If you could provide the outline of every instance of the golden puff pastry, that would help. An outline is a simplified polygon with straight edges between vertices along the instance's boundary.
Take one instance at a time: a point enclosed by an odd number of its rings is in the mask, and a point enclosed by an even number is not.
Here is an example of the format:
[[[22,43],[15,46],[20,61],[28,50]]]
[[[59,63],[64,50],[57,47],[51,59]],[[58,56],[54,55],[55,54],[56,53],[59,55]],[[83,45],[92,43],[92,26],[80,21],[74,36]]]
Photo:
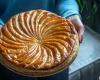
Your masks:
[[[1,50],[0,59],[1,63],[6,66],[10,69],[21,74],[27,75],[30,76],[42,76],[51,75],[62,70],[66,67],[68,67],[69,63],[72,62],[73,59],[77,53],[77,48],[78,50],[79,44],[78,35],[74,27],[71,22],[51,12],[44,10],[30,10],[32,11],[23,12],[16,15],[10,18],[1,30],[0,33],[0,52]]]

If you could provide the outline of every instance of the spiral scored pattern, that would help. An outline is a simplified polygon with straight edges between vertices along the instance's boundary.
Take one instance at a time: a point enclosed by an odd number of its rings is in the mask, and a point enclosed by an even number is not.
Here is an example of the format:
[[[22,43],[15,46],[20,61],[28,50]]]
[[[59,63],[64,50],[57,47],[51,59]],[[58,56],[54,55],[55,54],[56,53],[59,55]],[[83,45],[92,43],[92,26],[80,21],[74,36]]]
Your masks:
[[[59,65],[65,61],[68,57],[76,52],[79,44],[78,42],[78,35],[72,24],[71,25],[70,21],[66,20],[55,14],[44,10],[31,10],[33,11],[29,11],[18,14],[10,18],[10,19],[1,30],[0,33],[0,49],[2,52],[2,54],[4,57],[15,65],[19,65],[26,68],[35,69],[48,69],[56,66]]]

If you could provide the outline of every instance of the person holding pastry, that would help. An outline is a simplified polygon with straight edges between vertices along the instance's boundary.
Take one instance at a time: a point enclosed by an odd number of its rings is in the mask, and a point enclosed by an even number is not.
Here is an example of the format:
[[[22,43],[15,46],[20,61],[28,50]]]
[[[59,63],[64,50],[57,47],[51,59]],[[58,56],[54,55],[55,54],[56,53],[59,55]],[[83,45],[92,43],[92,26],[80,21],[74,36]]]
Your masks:
[[[63,25],[69,26],[67,25],[72,26],[72,23],[75,29],[75,30],[70,27],[71,28],[67,30],[72,30],[73,35],[77,36],[78,34],[78,42],[76,41],[78,44],[82,43],[84,32],[84,26],[80,18],[79,9],[78,5],[76,0],[19,0],[0,0],[0,30],[1,28],[0,37],[1,35],[0,40],[1,41],[0,44],[1,44],[0,47],[1,47],[0,51],[4,49],[5,50],[6,48],[2,46],[6,45],[7,48],[11,48],[13,47],[7,44],[2,42],[3,40],[7,42],[9,42],[13,44],[18,44],[23,42],[25,41],[21,41],[24,40],[28,41],[30,39],[26,39],[32,37],[30,34],[32,34],[36,37],[38,38],[38,40],[34,40],[36,39],[32,38],[34,41],[31,41],[27,43],[25,43],[31,46],[28,47],[34,47],[34,46],[29,44],[34,43],[32,42],[37,41],[40,44],[41,42],[39,41],[41,38],[43,31],[48,34],[51,34],[52,30],[49,32],[47,27],[55,23],[55,24],[58,23],[59,25],[61,21],[65,22],[65,24],[61,24],[60,26],[64,26]],[[68,68],[56,74],[44,77],[28,77],[19,75],[12,72],[7,69],[0,64],[0,79],[7,80],[68,80]],[[38,27],[39,27],[39,31],[38,30],[37,26],[37,22],[42,24],[42,20],[38,17],[41,17],[44,19],[46,18],[46,16],[48,17],[47,22],[48,22],[54,18],[54,20],[58,19],[58,21],[56,21],[50,24],[47,24],[43,29],[40,24]],[[40,47],[35,51],[39,53],[44,53],[45,56],[46,54],[44,48],[46,49],[49,54],[50,52],[50,51],[46,46],[47,46],[52,49],[55,53],[57,53],[56,51],[51,48],[53,47],[46,45],[50,43],[44,43],[40,45],[42,45],[45,47],[42,48]],[[13,28],[12,30],[11,26],[18,31],[22,30],[24,32],[18,32],[24,36],[17,36],[17,33],[12,37],[10,39],[9,35],[10,35],[9,33],[7,34],[8,31],[13,31]],[[27,23],[29,19],[30,17],[31,19],[29,24],[32,24],[31,21],[34,20],[32,21],[36,20],[34,17],[31,18],[31,17],[29,16],[35,16],[38,18],[37,21],[33,24],[36,24],[36,26],[34,28],[29,28]],[[39,64],[38,65],[33,68],[35,69],[43,69],[45,68],[50,69],[47,67],[42,67],[40,68]],[[17,45],[13,46],[17,49],[18,47],[22,48],[22,46],[18,46]],[[27,29],[22,25],[24,24],[27,25]],[[65,27],[61,27],[61,29],[65,31]],[[32,63],[36,64],[37,63],[33,60],[32,59]],[[60,29],[60,27],[59,28],[55,28],[56,31]],[[17,41],[19,42],[17,42],[11,41],[11,39]],[[13,56],[15,59],[16,57],[16,56],[10,55],[10,57]],[[25,22],[23,23],[22,19],[23,17]],[[65,32],[61,32],[61,34],[66,34]],[[56,38],[60,37],[61,39],[61,36],[55,36]],[[1,34],[5,36],[6,36],[2,38]],[[27,68],[31,68],[30,69],[34,67],[33,66],[29,67]],[[56,47],[60,50],[61,47]],[[41,30],[41,34],[37,32],[39,32]],[[10,33],[13,35],[14,32]],[[46,37],[46,34],[44,34],[43,35]],[[6,52],[4,51],[5,54],[3,55],[6,55]],[[17,14],[18,15],[14,16],[13,15]],[[44,18],[41,16],[45,16]],[[3,28],[3,26],[5,27],[7,28]],[[41,59],[42,61],[42,57],[43,57],[42,55]],[[29,60],[25,60],[23,61],[27,61]],[[15,62],[16,64],[19,62]],[[34,30],[31,30],[29,29],[33,29]],[[8,34],[8,39],[7,37],[6,34],[7,36]],[[20,54],[20,51],[16,51],[19,52]],[[58,14],[60,16],[57,16]],[[14,17],[11,17],[12,15]],[[53,38],[53,37],[54,36],[50,37]],[[43,39],[45,39],[46,38],[42,38]],[[52,38],[51,42],[53,40]],[[23,46],[25,45],[23,44],[22,44]],[[27,50],[26,47],[25,50]],[[18,54],[17,58],[19,56]],[[37,62],[39,63],[39,60]],[[57,64],[56,61],[55,64]],[[29,11],[32,10],[34,11]],[[38,21],[41,20],[40,22]],[[36,36],[39,36],[39,38],[38,37]],[[28,38],[23,38],[26,37]],[[47,41],[49,40],[44,40]],[[64,43],[62,40],[61,41]],[[7,50],[10,51],[12,50]],[[49,67],[51,68],[50,65]],[[55,15],[56,13],[57,15]],[[33,27],[32,25],[31,27]],[[33,31],[33,33],[31,32]],[[21,38],[22,40],[20,40]],[[55,46],[57,46],[56,44]],[[41,48],[41,50],[39,49]],[[63,52],[62,50],[61,52]],[[15,53],[14,51],[13,53]],[[8,59],[10,60],[10,58]],[[44,58],[43,60],[45,60]],[[44,65],[43,63],[42,65]],[[27,66],[26,64],[25,66]],[[53,13],[55,14],[52,14]],[[24,14],[24,17],[23,16]],[[19,22],[16,22],[17,21]],[[21,27],[18,27],[19,26]],[[27,32],[28,31],[30,32]],[[26,34],[23,34],[24,33]],[[15,38],[16,37],[18,38]],[[52,43],[53,45],[53,42]],[[63,47],[62,48],[63,50]],[[24,51],[23,52],[24,54]],[[63,58],[63,55],[62,56]],[[14,61],[13,62],[14,64]],[[37,67],[39,68],[36,68]]]

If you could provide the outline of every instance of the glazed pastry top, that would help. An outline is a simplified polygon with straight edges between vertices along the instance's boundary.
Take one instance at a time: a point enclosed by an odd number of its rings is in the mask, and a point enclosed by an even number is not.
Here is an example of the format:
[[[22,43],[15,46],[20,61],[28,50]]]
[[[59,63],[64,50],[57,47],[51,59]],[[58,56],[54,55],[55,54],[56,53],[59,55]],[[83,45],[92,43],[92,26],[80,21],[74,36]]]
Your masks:
[[[36,69],[48,69],[56,66],[61,64],[63,62],[72,54],[76,51],[76,47],[78,46],[78,35],[74,27],[71,23],[71,22],[53,13],[43,10],[31,10],[33,11],[29,11],[21,13],[20,13],[10,18],[3,28],[1,29],[0,34],[0,49],[1,53],[8,61],[12,62],[12,64],[23,67],[23,68]]]

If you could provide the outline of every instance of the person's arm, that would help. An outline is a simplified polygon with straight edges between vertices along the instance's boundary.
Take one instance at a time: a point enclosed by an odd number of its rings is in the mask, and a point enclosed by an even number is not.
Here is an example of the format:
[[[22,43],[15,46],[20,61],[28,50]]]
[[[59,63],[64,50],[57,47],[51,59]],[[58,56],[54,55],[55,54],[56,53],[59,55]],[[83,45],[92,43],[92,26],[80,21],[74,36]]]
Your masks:
[[[76,0],[57,0],[56,9],[58,14],[62,16],[63,17],[68,17],[74,15],[79,15],[79,8],[77,4]]]
[[[4,25],[4,23],[0,17],[0,25]]]
[[[1,19],[0,17],[0,30],[4,24],[4,23]]]
[[[84,26],[82,22],[81,21],[79,12],[79,8],[77,3],[76,0],[57,0],[56,9],[57,13],[61,16],[70,20],[74,25],[79,35],[80,44],[82,42],[84,31]]]
[[[1,19],[3,18],[1,18],[5,11],[7,7],[9,0],[5,1],[7,0],[0,0],[0,30],[1,28],[4,24],[3,20]]]

